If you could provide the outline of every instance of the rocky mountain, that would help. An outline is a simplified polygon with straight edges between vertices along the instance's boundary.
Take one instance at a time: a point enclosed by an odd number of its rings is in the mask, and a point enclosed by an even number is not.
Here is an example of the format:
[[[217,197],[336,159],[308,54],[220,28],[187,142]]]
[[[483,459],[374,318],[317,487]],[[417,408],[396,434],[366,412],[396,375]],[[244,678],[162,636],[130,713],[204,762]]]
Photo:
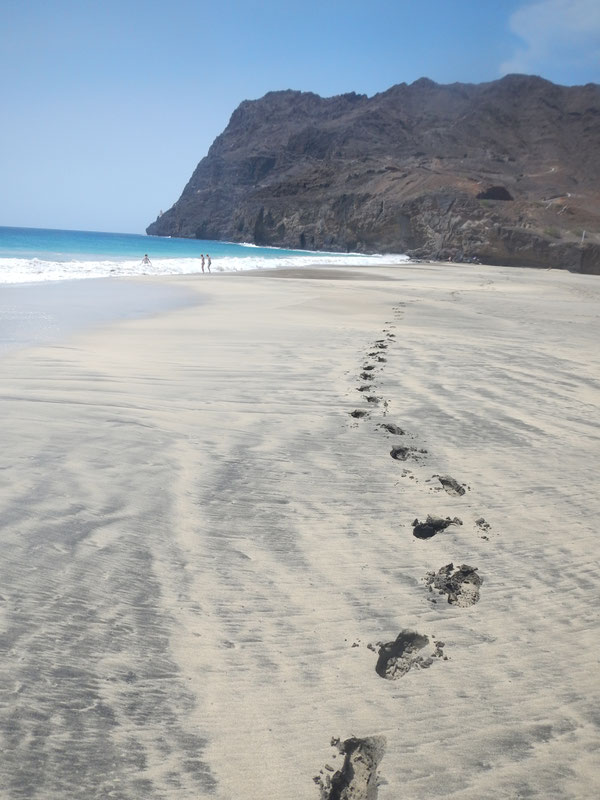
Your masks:
[[[440,85],[424,78],[409,85],[402,83],[372,97],[353,93],[329,98],[296,91],[271,92],[259,100],[242,102],[196,169],[176,204],[147,228],[148,234],[223,240],[316,250],[410,253],[414,257],[480,260],[487,263],[530,266],[550,266],[600,274],[600,85],[563,87],[534,76],[510,75],[491,83]]]

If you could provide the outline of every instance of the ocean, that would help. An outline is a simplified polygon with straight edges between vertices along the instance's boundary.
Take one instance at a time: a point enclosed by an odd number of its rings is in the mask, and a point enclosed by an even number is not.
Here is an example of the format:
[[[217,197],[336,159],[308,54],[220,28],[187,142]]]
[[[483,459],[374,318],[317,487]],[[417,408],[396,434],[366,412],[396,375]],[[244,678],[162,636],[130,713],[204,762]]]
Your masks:
[[[130,234],[28,228],[0,227],[0,284],[16,284],[75,279],[149,275],[201,273],[201,254],[210,253],[213,272],[228,272],[253,269],[316,265],[353,264],[363,266],[407,262],[409,257],[398,254],[366,255],[350,253],[330,253],[289,250],[213,241],[170,238]],[[151,265],[142,264],[142,260],[147,252]]]

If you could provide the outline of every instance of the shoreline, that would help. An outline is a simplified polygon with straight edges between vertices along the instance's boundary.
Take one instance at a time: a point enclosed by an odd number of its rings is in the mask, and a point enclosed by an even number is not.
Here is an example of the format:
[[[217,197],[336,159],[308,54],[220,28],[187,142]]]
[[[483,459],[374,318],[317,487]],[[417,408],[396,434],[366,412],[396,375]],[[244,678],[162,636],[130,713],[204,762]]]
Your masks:
[[[332,737],[378,737],[379,800],[480,796],[559,798],[592,796],[597,622],[591,600],[598,588],[600,571],[591,556],[600,504],[592,487],[599,468],[599,289],[591,276],[526,269],[428,264],[256,274],[225,282],[192,275],[134,280],[194,293],[198,303],[73,334],[66,342],[9,353],[4,359],[0,502],[5,558],[0,568],[0,614],[6,657],[0,668],[0,724],[6,738],[0,780],[11,798],[41,795],[47,800],[117,795],[125,798],[314,799],[344,759],[329,744]],[[428,589],[427,576],[450,563],[471,565],[482,579],[479,602],[463,607]],[[427,638],[426,667],[413,662],[405,674],[386,679],[376,670],[382,651],[405,629]],[[417,538],[413,522],[431,516],[462,520],[429,538]]]
[[[343,261],[343,254],[323,253],[322,257],[333,256],[339,260],[312,263],[308,262],[296,265],[282,264],[275,266],[260,265],[245,269],[235,269],[230,266],[222,266],[223,259],[213,259],[213,273],[201,273],[199,259],[189,258],[185,260],[198,262],[196,270],[187,272],[181,272],[180,263],[175,260],[178,268],[163,272],[120,272],[115,268],[119,261],[102,262],[102,268],[107,269],[107,263],[113,264],[107,273],[65,276],[61,271],[60,277],[45,280],[15,281],[0,283],[0,291],[3,287],[9,289],[24,286],[46,286],[119,280],[126,281],[159,281],[179,278],[183,280],[197,278],[210,274],[215,276],[248,274],[253,275],[267,274],[273,272],[280,276],[296,272],[316,275],[330,271],[342,271],[360,275],[365,269],[369,272],[384,269],[424,269],[444,267],[466,269],[470,268],[485,269],[548,271],[552,270],[577,275],[595,275],[591,272],[570,270],[566,268],[525,265],[519,266],[496,264],[453,261],[434,261],[395,254],[382,255],[378,254],[369,255],[365,253],[365,258],[382,259],[369,264],[352,263]],[[386,257],[404,259],[400,261],[386,261]],[[125,259],[123,263],[130,266],[135,263]],[[359,253],[349,255],[360,259]],[[318,257],[319,253],[309,254]]]

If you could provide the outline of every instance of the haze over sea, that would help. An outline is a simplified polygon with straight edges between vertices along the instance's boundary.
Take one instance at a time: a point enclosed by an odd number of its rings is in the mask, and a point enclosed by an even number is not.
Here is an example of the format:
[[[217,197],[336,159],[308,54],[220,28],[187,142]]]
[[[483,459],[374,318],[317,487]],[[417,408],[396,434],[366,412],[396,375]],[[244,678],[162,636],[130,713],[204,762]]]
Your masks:
[[[331,253],[287,250],[213,241],[154,237],[144,235],[81,231],[70,231],[27,228],[0,227],[0,283],[7,284],[118,276],[188,274],[201,273],[201,254],[211,253],[212,272],[227,272],[252,269],[327,264],[354,264],[363,266],[406,262],[408,258],[403,255],[371,255]],[[142,259],[147,252],[152,265],[142,265]]]

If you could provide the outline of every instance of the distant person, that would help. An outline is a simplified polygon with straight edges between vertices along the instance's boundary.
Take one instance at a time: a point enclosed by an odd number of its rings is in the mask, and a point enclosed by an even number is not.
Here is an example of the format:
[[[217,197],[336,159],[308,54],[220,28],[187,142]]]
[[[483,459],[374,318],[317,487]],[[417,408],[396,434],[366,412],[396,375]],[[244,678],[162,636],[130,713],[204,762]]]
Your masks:
[[[142,260],[142,265],[147,265],[152,266],[148,254],[145,254]]]
[[[211,270],[211,258],[209,254],[206,255],[207,261],[207,265],[208,271],[210,274]]]
[[[206,272],[205,271],[205,259],[204,254],[201,254],[201,265],[202,273]]]

